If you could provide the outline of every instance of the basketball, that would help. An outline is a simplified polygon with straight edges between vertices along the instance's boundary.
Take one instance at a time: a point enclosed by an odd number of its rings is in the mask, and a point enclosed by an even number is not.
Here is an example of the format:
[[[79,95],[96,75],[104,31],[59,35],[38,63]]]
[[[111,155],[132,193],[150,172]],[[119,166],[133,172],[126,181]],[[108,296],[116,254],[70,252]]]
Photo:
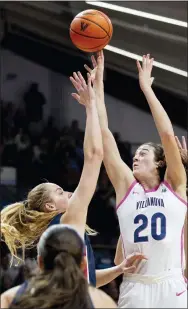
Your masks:
[[[74,45],[79,49],[86,52],[95,52],[101,50],[108,44],[112,37],[113,27],[111,21],[107,15],[97,10],[86,10],[81,12],[77,15],[75,17],[71,23],[70,28],[70,37]]]

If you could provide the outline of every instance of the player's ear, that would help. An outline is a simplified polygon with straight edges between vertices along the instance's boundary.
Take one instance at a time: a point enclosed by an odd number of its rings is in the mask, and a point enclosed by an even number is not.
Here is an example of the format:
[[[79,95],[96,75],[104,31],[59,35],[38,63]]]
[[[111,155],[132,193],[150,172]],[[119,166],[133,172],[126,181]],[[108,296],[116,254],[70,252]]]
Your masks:
[[[161,161],[157,162],[157,166],[162,168],[163,167],[164,167],[166,163],[164,162],[166,161],[159,160]]]
[[[56,211],[56,207],[55,204],[51,203],[46,203],[45,206],[45,210],[48,212]]]

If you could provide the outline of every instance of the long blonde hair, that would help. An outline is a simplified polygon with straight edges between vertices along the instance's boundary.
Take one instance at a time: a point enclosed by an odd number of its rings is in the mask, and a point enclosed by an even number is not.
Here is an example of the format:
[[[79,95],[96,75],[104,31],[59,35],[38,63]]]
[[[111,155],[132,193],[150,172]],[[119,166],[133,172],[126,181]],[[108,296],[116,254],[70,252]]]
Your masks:
[[[1,211],[1,238],[7,245],[13,258],[14,257],[19,261],[24,260],[25,256],[25,249],[30,249],[36,246],[36,244],[42,234],[46,229],[51,221],[58,213],[57,211],[49,212],[44,212],[44,206],[49,200],[49,192],[47,189],[46,183],[42,183],[35,187],[28,193],[27,200],[22,202],[17,202],[6,207]],[[91,235],[95,235],[98,233],[86,225],[86,229],[87,234]],[[19,257],[18,252],[20,248],[22,251],[22,259]]]

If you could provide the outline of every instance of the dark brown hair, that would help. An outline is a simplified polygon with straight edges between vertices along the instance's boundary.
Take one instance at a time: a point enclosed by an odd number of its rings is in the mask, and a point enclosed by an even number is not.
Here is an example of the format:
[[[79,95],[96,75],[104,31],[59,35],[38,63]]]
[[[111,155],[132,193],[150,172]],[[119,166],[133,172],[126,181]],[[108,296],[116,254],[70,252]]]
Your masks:
[[[151,146],[154,150],[155,161],[157,162],[161,161],[161,163],[158,167],[157,170],[158,168],[159,178],[160,176],[160,181],[163,181],[164,179],[165,174],[166,170],[166,164],[164,150],[161,144],[157,144],[152,142],[149,142],[144,144],[145,145]]]
[[[59,308],[63,309],[76,308],[84,309],[90,307],[88,287],[88,284],[81,269],[81,265],[84,254],[84,244],[81,238],[74,229],[67,225],[57,225],[49,228],[44,232],[40,239],[38,246],[38,253],[41,257],[43,262],[43,268],[42,272],[34,277],[29,283],[27,289],[24,294],[19,297],[14,303],[13,308],[25,308],[29,309],[38,308]]]
[[[147,142],[149,143],[144,143],[144,145],[148,145],[154,148],[155,161],[157,162],[161,161],[161,163],[159,167],[158,168],[159,175],[160,179],[160,181],[163,181],[164,179],[165,174],[166,170],[166,163],[164,150],[162,145],[160,144],[153,143],[151,142]],[[181,159],[182,157],[182,162],[184,166],[186,172],[187,178],[188,180],[188,162],[187,157],[184,153],[180,151]]]

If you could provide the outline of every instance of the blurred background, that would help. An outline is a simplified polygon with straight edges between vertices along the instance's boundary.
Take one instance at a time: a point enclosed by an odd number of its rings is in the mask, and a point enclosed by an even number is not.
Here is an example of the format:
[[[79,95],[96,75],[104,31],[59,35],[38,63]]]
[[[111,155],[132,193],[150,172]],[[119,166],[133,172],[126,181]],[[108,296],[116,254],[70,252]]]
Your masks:
[[[85,9],[98,9],[107,14],[112,21],[114,29],[113,37],[110,43],[105,49],[105,98],[110,127],[117,142],[123,160],[130,166],[132,165],[132,156],[135,150],[141,143],[149,141],[159,142],[158,136],[146,102],[139,88],[135,59],[149,52],[156,60],[153,71],[155,92],[173,122],[175,133],[180,137],[187,134],[187,34],[187,2],[121,1],[94,1],[12,2],[0,1],[0,78],[1,86],[0,99],[1,109],[0,152],[1,156],[0,179],[0,205],[1,209],[10,203],[24,199],[29,189],[45,180],[59,184],[66,190],[73,191],[78,183],[83,164],[83,142],[85,122],[85,113],[83,107],[73,100],[70,94],[73,90],[68,78],[73,72],[79,70],[84,73],[84,62],[91,66],[90,54],[83,53],[74,47],[69,37],[69,25],[76,14]],[[104,168],[102,167],[96,192],[89,209],[88,224],[98,231],[98,235],[91,238],[96,258],[96,268],[112,267],[119,230],[118,223],[115,211],[115,195]],[[6,246],[2,244],[1,249],[2,270],[1,275],[1,292],[23,281],[32,267],[34,262],[30,257],[25,266],[9,268],[9,257]],[[115,300],[118,296],[118,279],[104,288]]]

